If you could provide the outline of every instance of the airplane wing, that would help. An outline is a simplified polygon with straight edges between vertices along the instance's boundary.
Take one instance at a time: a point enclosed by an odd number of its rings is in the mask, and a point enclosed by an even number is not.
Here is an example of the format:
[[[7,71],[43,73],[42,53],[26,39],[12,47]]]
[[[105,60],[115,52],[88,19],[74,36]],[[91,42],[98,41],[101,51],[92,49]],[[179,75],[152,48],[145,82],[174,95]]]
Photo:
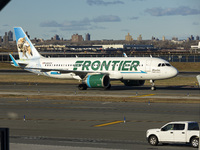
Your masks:
[[[60,73],[73,73],[79,76],[83,79],[86,75],[90,73],[101,74],[110,74],[108,72],[104,72],[90,71],[81,71],[75,70],[61,69],[54,69],[48,68],[50,69],[44,68],[33,68],[29,67],[31,68],[26,67],[25,69],[36,69],[41,71],[42,72],[47,72],[56,71]]]

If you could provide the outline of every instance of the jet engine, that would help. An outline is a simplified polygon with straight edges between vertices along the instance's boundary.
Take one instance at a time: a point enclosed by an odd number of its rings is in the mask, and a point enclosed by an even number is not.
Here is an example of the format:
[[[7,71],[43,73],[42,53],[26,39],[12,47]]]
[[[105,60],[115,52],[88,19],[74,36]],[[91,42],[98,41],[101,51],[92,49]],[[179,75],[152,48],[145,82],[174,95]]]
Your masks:
[[[125,86],[140,86],[144,85],[145,81],[146,80],[121,80],[121,82],[123,82]]]
[[[85,83],[86,83],[88,87],[93,88],[107,88],[110,84],[110,77],[108,75],[102,74],[95,74],[91,75],[88,75],[85,81]]]

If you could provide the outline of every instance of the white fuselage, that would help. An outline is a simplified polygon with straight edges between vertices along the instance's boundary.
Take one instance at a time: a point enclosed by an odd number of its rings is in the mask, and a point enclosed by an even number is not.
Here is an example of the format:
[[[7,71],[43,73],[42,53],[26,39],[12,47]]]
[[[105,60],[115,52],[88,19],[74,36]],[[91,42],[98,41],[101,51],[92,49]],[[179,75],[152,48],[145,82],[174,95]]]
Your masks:
[[[28,67],[27,65],[25,69],[34,73],[48,76],[56,78],[70,79],[74,79],[81,80],[80,76],[76,74],[76,72],[101,73],[109,75],[110,79],[115,80],[154,80],[165,79],[175,77],[178,73],[177,69],[172,66],[166,61],[162,59],[158,58],[146,57],[89,57],[67,58],[45,58],[43,57],[36,60],[29,60]],[[36,68],[64,70],[69,70],[69,72],[62,73],[62,71],[43,71],[35,69],[30,68]]]

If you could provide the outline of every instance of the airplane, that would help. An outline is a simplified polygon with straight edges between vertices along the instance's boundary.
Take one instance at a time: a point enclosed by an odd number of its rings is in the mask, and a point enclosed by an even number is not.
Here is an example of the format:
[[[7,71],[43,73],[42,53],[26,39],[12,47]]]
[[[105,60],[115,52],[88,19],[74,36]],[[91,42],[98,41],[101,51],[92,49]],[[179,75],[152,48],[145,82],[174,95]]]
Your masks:
[[[16,38],[16,41],[19,57],[17,61],[10,53],[11,63],[12,65],[36,74],[40,75],[44,75],[50,77],[64,79],[75,79],[81,81],[81,84],[77,85],[79,90],[85,90],[88,88],[101,88],[108,89],[111,87],[110,80],[120,80],[126,86],[141,86],[145,84],[145,80],[150,80],[151,86],[151,90],[156,90],[154,82],[156,80],[168,79],[177,76],[178,70],[174,67],[168,62],[160,58],[148,57],[78,57],[48,58],[41,56],[25,33],[21,27],[15,27],[14,30]]]

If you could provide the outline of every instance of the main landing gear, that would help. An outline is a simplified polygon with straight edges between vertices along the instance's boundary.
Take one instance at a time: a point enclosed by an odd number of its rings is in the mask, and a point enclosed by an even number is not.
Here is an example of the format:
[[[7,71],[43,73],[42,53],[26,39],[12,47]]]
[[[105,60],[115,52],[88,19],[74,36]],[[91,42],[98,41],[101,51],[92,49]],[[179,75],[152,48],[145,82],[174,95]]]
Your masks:
[[[154,85],[154,80],[150,80],[151,85],[151,89],[152,91],[156,90],[155,83]]]
[[[85,84],[79,84],[78,87],[79,90],[87,90],[87,85]]]
[[[111,86],[111,84],[109,84],[108,87],[104,88],[106,90],[110,90]]]

